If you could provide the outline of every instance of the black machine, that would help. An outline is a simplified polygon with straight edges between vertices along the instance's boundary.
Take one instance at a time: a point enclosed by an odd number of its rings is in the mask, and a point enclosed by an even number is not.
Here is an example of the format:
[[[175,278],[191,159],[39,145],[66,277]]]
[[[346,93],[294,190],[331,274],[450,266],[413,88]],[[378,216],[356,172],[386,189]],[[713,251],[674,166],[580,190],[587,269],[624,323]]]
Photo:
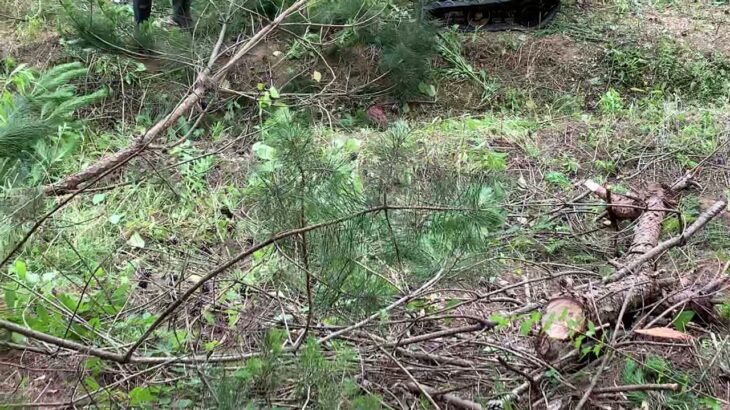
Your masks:
[[[552,20],[557,13],[561,0],[446,0],[427,3],[424,7],[425,11],[433,17],[442,21],[447,25],[456,25],[465,30],[474,30],[497,31],[535,29],[542,28]]]
[[[479,29],[489,31],[497,31],[542,28],[556,16],[561,0],[445,0],[441,1],[429,2],[424,6],[424,10],[433,17],[442,21],[448,25],[457,25],[466,30],[472,30]],[[184,28],[189,27],[192,21],[190,9],[190,0],[173,0],[173,22]],[[139,24],[149,19],[152,6],[152,0],[134,0],[134,7],[135,22]]]

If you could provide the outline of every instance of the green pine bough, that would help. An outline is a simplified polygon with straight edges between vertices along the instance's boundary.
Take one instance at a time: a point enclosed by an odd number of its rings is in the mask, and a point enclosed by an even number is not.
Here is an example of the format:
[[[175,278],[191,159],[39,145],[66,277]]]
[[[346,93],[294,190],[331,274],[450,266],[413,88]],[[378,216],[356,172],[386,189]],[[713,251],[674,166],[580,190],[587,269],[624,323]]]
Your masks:
[[[36,142],[55,133],[59,126],[72,122],[74,114],[78,109],[85,107],[106,96],[106,90],[101,90],[88,94],[80,94],[72,82],[87,74],[87,70],[81,63],[75,62],[56,66],[37,77],[28,69],[21,66],[12,71],[4,80],[4,85],[0,99],[0,158],[18,159],[25,153],[31,151]]]

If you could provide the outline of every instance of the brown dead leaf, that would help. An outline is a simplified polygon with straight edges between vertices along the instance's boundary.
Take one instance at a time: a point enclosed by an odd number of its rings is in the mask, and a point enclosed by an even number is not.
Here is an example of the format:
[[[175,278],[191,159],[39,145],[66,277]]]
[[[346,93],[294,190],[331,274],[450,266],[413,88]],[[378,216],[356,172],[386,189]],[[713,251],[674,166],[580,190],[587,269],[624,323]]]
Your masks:
[[[658,338],[675,340],[688,341],[692,340],[694,338],[690,335],[670,328],[664,327],[656,327],[658,328],[640,329],[635,331],[636,333],[644,335]]]

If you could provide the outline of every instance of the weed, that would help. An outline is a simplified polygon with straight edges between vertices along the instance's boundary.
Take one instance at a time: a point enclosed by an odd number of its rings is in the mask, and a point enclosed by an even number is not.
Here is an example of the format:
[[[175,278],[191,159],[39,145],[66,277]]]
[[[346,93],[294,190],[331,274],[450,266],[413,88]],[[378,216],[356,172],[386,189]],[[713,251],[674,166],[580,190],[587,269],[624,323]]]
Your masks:
[[[609,48],[607,54],[613,77],[620,83],[629,88],[640,90],[660,90],[667,93],[677,93],[687,99],[694,99],[702,101],[710,101],[720,99],[727,99],[730,94],[730,81],[727,74],[730,70],[730,60],[720,55],[707,57],[694,51],[685,49],[669,38],[663,37],[655,44],[615,46]]]
[[[620,94],[614,89],[609,89],[601,98],[599,102],[599,106],[602,113],[612,115],[619,115],[624,109],[624,105],[623,100]]]
[[[447,32],[440,35],[438,39],[438,50],[441,56],[451,67],[442,70],[442,74],[447,78],[451,80],[458,79],[467,79],[473,82],[481,88],[481,101],[483,102],[493,96],[498,87],[495,81],[488,77],[487,73],[483,70],[476,71],[471,64],[463,57],[462,42],[455,32]]]

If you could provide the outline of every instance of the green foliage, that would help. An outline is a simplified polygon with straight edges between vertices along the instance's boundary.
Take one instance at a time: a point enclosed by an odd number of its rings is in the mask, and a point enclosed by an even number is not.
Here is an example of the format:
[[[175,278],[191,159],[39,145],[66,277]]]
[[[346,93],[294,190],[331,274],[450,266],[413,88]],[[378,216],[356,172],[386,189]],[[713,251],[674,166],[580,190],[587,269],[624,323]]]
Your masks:
[[[673,369],[670,363],[658,356],[649,356],[643,364],[630,358],[626,359],[622,373],[622,377],[625,384],[670,383],[677,383],[682,387],[678,393],[668,392],[662,395],[641,391],[625,393],[630,400],[638,405],[645,403],[650,408],[661,408],[681,410],[695,408],[712,410],[718,408],[716,400],[703,394],[697,394],[697,390],[689,388],[696,385],[697,380],[690,375]]]
[[[94,338],[93,329],[100,324],[103,319],[117,314],[125,304],[130,287],[127,277],[120,277],[111,281],[105,270],[99,267],[94,271],[81,272],[75,276],[63,276],[54,271],[38,272],[21,260],[17,260],[8,273],[9,280],[2,285],[3,295],[6,309],[0,311],[0,317],[29,327],[34,330],[69,339],[83,340],[85,338]],[[83,325],[76,323],[69,324],[67,315],[72,313],[91,325]],[[22,336],[13,334],[19,340],[23,340]],[[92,282],[102,286],[88,286]]]
[[[310,15],[313,21],[320,24],[352,25],[338,32],[332,46],[326,52],[332,55],[359,46],[367,46],[378,50],[378,73],[387,78],[388,92],[396,98],[403,100],[416,96],[423,91],[423,84],[428,83],[432,73],[432,61],[437,53],[437,28],[433,22],[422,19],[418,7],[414,10],[403,8],[388,1],[374,0],[350,0],[342,1],[326,0],[315,5]],[[352,24],[358,22],[369,22],[360,26]]]
[[[620,94],[614,89],[610,89],[600,98],[599,104],[601,111],[605,114],[616,115],[622,112],[624,108],[624,105]]]
[[[71,63],[55,66],[43,73],[39,73],[23,65],[16,66],[12,60],[6,59],[4,73],[0,79],[2,86],[0,93],[0,257],[4,256],[19,234],[18,227],[27,220],[35,218],[44,208],[43,196],[33,188],[46,181],[57,172],[57,166],[70,156],[82,138],[80,123],[73,119],[76,111],[106,96],[105,89],[89,94],[80,93],[72,82],[87,74],[87,70],[79,63]]]
[[[431,74],[432,59],[436,52],[436,44],[435,27],[431,26],[428,22],[415,20],[402,20],[395,23],[386,23],[383,27],[372,28],[368,43],[376,45],[382,49],[378,65],[379,72],[386,74],[390,85],[389,92],[400,99],[410,98],[420,93],[419,86],[422,82],[426,82]]]
[[[563,188],[567,188],[572,185],[569,178],[565,174],[561,172],[555,171],[550,171],[545,176],[545,180],[553,184]]]
[[[63,1],[67,24],[66,36],[70,38],[69,43],[86,50],[100,50],[110,54],[122,55],[138,59],[155,56],[158,64],[169,72],[186,69],[193,60],[193,46],[191,37],[178,28],[167,27],[159,24],[153,19],[148,20],[135,29],[132,10],[129,6],[111,3],[101,0],[93,0],[86,2]],[[210,13],[217,17],[205,16],[215,21],[215,28],[201,23],[197,32],[195,48],[203,53],[212,48],[218,32],[212,33],[204,30],[220,30],[218,21],[225,17],[218,14],[217,10],[228,10],[222,5],[222,9],[211,7]]]
[[[615,78],[626,87],[645,90],[652,90],[656,89],[668,92],[681,94],[684,98],[708,101],[719,99],[727,99],[730,95],[730,82],[727,77],[730,72],[730,59],[721,55],[707,57],[697,52],[683,48],[668,37],[663,37],[657,43],[615,46],[608,49],[607,54]]]
[[[488,77],[487,73],[483,70],[476,71],[463,55],[463,50],[462,39],[458,37],[457,33],[453,32],[442,33],[438,38],[437,49],[442,57],[450,66],[449,68],[442,70],[443,75],[448,79],[452,80],[457,79],[467,79],[473,82],[480,87],[482,91],[481,100],[483,102],[490,98],[496,92],[497,86],[495,82]],[[519,96],[511,95],[512,105],[513,106],[522,104],[516,104],[516,100],[519,100]]]
[[[295,117],[286,109],[280,109],[264,124],[262,140],[252,148],[259,162],[246,191],[247,197],[257,199],[247,207],[260,221],[259,235],[266,235],[350,216],[369,208],[387,203],[392,206],[411,206],[425,203],[438,204],[433,210],[395,210],[351,217],[341,224],[278,243],[290,266],[284,273],[289,281],[304,285],[302,267],[313,271],[319,282],[315,288],[315,300],[319,309],[351,308],[363,314],[378,308],[393,292],[393,285],[372,271],[386,271],[397,265],[419,277],[428,277],[454,254],[465,255],[484,252],[489,233],[500,229],[504,222],[504,213],[498,206],[503,195],[499,186],[481,177],[453,179],[444,171],[424,180],[414,177],[424,172],[414,160],[418,147],[414,135],[405,123],[397,123],[386,133],[368,144],[362,156],[369,159],[362,164],[358,160],[361,141],[339,136],[324,144],[315,142],[315,134],[302,120]]]
[[[77,109],[84,107],[105,96],[105,90],[79,95],[71,81],[85,75],[88,71],[79,63],[68,63],[54,67],[39,76],[23,66],[19,66],[10,72],[6,72],[2,80],[4,84],[0,104],[0,159],[16,159],[33,148],[38,141],[54,133],[61,126],[70,121]]]
[[[216,388],[214,393],[218,403],[218,409],[258,408],[273,399],[284,382],[292,383],[295,400],[300,403],[307,402],[315,408],[374,409],[380,408],[378,397],[363,393],[352,378],[358,372],[356,350],[336,343],[331,352],[326,352],[311,338],[305,342],[295,360],[287,360],[282,356],[281,347],[286,335],[281,331],[274,330],[266,334],[263,347],[265,354],[260,357],[249,359],[244,366],[232,373],[223,373],[215,384]]]

